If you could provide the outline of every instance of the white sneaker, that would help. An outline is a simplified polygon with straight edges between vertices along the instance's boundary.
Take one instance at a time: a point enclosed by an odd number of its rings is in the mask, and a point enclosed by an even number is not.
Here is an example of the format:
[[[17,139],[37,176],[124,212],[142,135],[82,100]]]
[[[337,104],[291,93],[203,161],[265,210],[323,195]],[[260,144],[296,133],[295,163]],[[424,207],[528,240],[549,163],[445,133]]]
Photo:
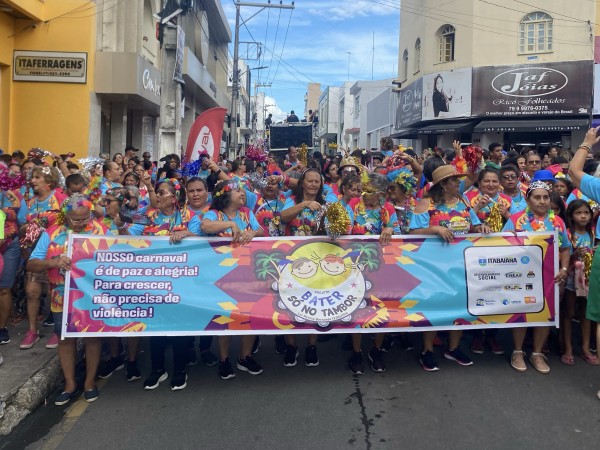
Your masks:
[[[3,358],[1,354],[0,356],[0,364],[1,366],[3,362]],[[600,390],[599,393],[600,395]]]

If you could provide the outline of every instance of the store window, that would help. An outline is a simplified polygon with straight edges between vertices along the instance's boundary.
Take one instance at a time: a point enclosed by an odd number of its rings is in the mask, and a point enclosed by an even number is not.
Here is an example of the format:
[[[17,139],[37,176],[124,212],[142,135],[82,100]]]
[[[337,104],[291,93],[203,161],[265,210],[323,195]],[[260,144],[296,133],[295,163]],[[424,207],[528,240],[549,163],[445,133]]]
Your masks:
[[[414,74],[420,72],[420,68],[421,48],[421,41],[418,37],[415,43],[414,54]]]
[[[444,25],[438,29],[437,36],[437,42],[438,46],[437,53],[437,62],[441,63],[454,61],[455,57],[455,28],[451,25]]]
[[[553,51],[553,20],[551,16],[545,13],[537,11],[527,15],[520,21],[519,44],[519,53],[523,54],[540,53],[547,53]]]
[[[408,51],[406,48],[403,53],[402,75],[402,77],[403,81],[407,80],[408,76]]]

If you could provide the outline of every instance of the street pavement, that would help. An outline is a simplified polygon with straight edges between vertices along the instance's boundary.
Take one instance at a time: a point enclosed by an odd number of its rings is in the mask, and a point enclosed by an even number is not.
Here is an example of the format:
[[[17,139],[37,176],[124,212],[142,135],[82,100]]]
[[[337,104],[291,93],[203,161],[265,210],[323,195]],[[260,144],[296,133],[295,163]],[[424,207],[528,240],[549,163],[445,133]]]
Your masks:
[[[348,352],[342,351],[342,336],[319,344],[320,366],[312,368],[304,366],[303,351],[296,368],[283,367],[281,356],[275,354],[272,336],[265,336],[256,358],[265,368],[263,375],[254,376],[238,371],[235,379],[224,381],[217,377],[217,368],[199,364],[189,368],[188,388],[172,393],[168,379],[154,391],[144,391],[142,381],[127,383],[123,370],[101,383],[101,397],[95,403],[87,404],[81,399],[66,407],[56,407],[50,401],[32,414],[8,437],[0,438],[0,449],[142,449],[157,448],[180,449],[396,449],[400,448],[451,449],[540,449],[597,448],[600,437],[600,401],[595,394],[600,387],[600,367],[589,365],[578,357],[573,368],[561,364],[558,356],[550,355],[551,375],[540,375],[530,366],[526,373],[518,373],[510,368],[508,355],[496,356],[487,351],[484,355],[473,355],[475,365],[465,368],[443,358],[440,349],[436,350],[441,371],[428,374],[419,367],[417,350],[405,351],[395,347],[386,355],[387,371],[379,375],[369,370],[362,376],[352,376],[345,367]],[[145,376],[149,370],[148,343],[144,342],[140,365]],[[504,344],[510,345],[510,332],[500,332]],[[167,369],[171,368],[170,358],[167,354]],[[301,348],[306,339],[299,337]],[[418,335],[411,335],[418,345]]]

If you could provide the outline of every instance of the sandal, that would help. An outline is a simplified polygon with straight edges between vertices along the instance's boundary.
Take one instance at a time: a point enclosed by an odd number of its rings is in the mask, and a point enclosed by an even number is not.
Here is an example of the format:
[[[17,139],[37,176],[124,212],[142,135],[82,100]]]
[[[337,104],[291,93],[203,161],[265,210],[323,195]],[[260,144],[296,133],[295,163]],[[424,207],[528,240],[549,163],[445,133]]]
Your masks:
[[[581,358],[586,362],[591,365],[599,365],[599,360],[597,356],[592,354],[589,355],[581,354]]]
[[[561,357],[561,362],[566,365],[572,366],[575,364],[575,360],[573,356],[569,356],[563,355]]]

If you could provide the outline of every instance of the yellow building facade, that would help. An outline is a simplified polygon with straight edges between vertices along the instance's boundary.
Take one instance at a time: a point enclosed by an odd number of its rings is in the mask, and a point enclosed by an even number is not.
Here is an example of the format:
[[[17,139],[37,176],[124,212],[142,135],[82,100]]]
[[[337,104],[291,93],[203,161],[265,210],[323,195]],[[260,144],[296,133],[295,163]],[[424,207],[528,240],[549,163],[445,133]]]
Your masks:
[[[94,94],[94,64],[96,33],[96,2],[77,0],[1,0],[0,5],[0,147],[7,153],[21,148],[25,153],[32,147],[40,147],[56,153],[74,152],[78,157],[87,156],[90,145],[90,99]],[[27,55],[34,64],[44,65],[50,60],[70,59],[68,53],[74,52],[85,65],[78,70],[86,72],[84,80],[62,82],[52,81],[60,79],[55,72],[49,76],[41,76],[43,71],[39,72],[29,69],[32,75],[28,81],[19,81],[15,73],[14,62],[20,51]],[[62,53],[56,59],[56,52]]]

